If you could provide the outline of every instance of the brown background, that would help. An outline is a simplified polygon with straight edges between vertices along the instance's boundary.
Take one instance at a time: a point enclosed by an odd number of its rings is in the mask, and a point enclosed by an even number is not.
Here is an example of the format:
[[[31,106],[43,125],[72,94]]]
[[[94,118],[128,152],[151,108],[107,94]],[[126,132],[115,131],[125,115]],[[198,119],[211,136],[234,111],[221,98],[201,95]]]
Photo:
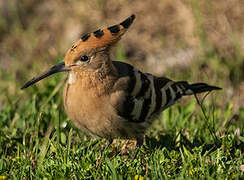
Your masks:
[[[12,0],[10,1],[0,1],[0,68],[1,92],[8,95],[20,93],[19,87],[28,79],[52,65],[59,59],[61,59],[68,48],[85,33],[116,24],[132,14],[136,13],[136,19],[129,31],[118,44],[118,48],[114,49],[114,57],[121,55],[140,69],[158,75],[165,75],[175,79],[179,79],[181,73],[198,72],[199,79],[224,87],[221,97],[224,104],[232,102],[237,109],[244,106],[244,64],[243,60],[244,44],[244,0],[202,0],[198,1],[190,0],[147,0],[143,1],[139,0],[89,0],[81,1],[71,0],[67,1],[63,0],[52,1],[48,0],[35,1],[31,0]],[[201,78],[200,73],[206,76],[205,80]],[[193,73],[194,77],[188,80],[198,80]]]

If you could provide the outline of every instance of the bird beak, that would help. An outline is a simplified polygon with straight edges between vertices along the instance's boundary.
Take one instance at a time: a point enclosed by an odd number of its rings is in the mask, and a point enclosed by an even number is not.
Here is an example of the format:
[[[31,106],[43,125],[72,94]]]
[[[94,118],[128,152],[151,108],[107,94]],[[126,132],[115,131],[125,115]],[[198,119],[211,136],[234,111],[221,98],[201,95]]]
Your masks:
[[[33,78],[21,87],[21,89],[24,89],[30,86],[43,79],[51,75],[59,72],[70,71],[70,68],[66,67],[64,62],[60,62],[62,63],[59,63],[56,65],[52,67],[47,71],[38,76]]]

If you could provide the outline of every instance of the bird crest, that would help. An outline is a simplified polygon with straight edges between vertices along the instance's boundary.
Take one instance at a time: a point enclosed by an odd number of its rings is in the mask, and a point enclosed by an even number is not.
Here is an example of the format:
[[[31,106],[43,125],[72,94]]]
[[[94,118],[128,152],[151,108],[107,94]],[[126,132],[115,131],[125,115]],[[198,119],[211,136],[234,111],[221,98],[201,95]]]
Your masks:
[[[65,59],[66,59],[66,63],[69,64],[69,60],[70,60],[74,59],[71,57],[76,56],[81,52],[88,51],[92,49],[95,49],[105,47],[109,47],[118,41],[121,37],[127,30],[133,22],[135,18],[135,17],[134,13],[132,15],[120,23],[109,27],[104,29],[100,29],[95,31],[91,33],[88,33],[82,36],[80,40],[79,40],[67,51]]]

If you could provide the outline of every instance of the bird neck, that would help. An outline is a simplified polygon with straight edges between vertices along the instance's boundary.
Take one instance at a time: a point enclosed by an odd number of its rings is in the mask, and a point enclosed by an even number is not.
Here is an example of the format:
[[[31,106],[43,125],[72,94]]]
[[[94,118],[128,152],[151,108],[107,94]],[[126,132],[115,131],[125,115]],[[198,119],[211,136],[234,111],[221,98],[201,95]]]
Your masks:
[[[69,74],[67,83],[71,86],[76,87],[74,88],[82,89],[82,91],[96,92],[98,96],[105,93],[109,93],[109,92],[112,88],[117,78],[116,70],[111,61],[108,61],[101,64],[100,68],[99,68],[95,70],[91,69],[79,70],[78,69],[70,72]]]

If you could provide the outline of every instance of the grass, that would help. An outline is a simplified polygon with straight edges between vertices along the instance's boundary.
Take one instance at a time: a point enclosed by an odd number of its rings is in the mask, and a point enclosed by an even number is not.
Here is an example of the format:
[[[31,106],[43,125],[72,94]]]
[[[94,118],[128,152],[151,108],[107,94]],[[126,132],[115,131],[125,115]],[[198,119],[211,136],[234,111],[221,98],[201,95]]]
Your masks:
[[[143,146],[139,150],[138,154],[134,160],[131,159],[132,151],[122,155],[119,150],[119,143],[106,148],[102,157],[101,152],[106,143],[106,139],[96,139],[85,135],[78,131],[68,119],[63,109],[61,89],[62,85],[62,75],[57,75],[29,89],[25,92],[21,92],[17,90],[18,93],[14,95],[9,91],[5,91],[7,98],[7,102],[3,105],[0,115],[0,144],[2,148],[0,150],[0,178],[19,179],[32,179],[36,178],[47,179],[53,178],[92,179],[165,179],[177,178],[181,179],[186,178],[193,179],[198,178],[221,179],[225,178],[236,179],[244,178],[244,173],[240,166],[244,164],[243,149],[244,151],[244,109],[240,107],[237,113],[233,114],[233,106],[230,102],[227,106],[219,106],[217,103],[221,96],[221,92],[212,93],[206,99],[203,104],[199,105],[194,97],[186,98],[188,103],[182,102],[163,112],[161,117],[156,121],[148,132]],[[14,79],[10,75],[2,73],[1,77],[13,83]],[[16,89],[20,87],[18,83]],[[200,101],[204,97],[200,96]]]
[[[5,52],[11,47],[16,47],[13,51],[9,51],[13,61],[5,63],[12,68],[0,71],[0,93],[4,94],[0,98],[0,179],[111,179],[220,179],[244,179],[244,109],[236,99],[241,99],[241,94],[234,94],[244,79],[243,62],[243,56],[238,37],[234,33],[232,38],[234,47],[234,57],[224,56],[217,51],[207,37],[208,33],[204,29],[203,22],[204,18],[199,10],[199,4],[195,2],[191,4],[199,32],[196,32],[200,40],[200,45],[203,53],[187,68],[168,69],[166,76],[176,80],[187,80],[191,82],[206,82],[210,84],[221,86],[223,90],[210,93],[203,102],[204,95],[199,96],[199,102],[194,96],[185,98],[177,104],[163,112],[148,131],[145,138],[144,145],[140,147],[137,156],[132,160],[133,151],[129,149],[127,153],[120,152],[121,144],[117,143],[107,148],[102,152],[106,145],[106,139],[95,139],[80,132],[69,120],[64,111],[62,100],[63,74],[56,75],[33,86],[24,91],[19,90],[24,80],[31,78],[27,76],[34,71],[40,72],[40,65],[43,65],[43,60],[50,59],[46,52],[50,44],[42,45],[46,48],[41,48],[40,54],[31,48],[41,44],[37,39],[42,37],[34,27],[30,28],[26,31],[22,26],[20,17],[14,17],[17,11],[13,8],[10,19],[13,19],[14,25],[9,28],[1,17],[0,28],[1,37],[6,36],[19,40],[28,50],[22,50],[17,46],[14,39],[3,45]],[[116,60],[125,61],[126,53],[121,43],[117,49]],[[60,62],[59,51],[53,55]],[[9,35],[7,29],[13,29]],[[30,65],[34,58],[36,63]],[[232,91],[233,98],[228,97]],[[34,19],[39,22],[38,18]],[[34,43],[30,44],[35,39]]]

